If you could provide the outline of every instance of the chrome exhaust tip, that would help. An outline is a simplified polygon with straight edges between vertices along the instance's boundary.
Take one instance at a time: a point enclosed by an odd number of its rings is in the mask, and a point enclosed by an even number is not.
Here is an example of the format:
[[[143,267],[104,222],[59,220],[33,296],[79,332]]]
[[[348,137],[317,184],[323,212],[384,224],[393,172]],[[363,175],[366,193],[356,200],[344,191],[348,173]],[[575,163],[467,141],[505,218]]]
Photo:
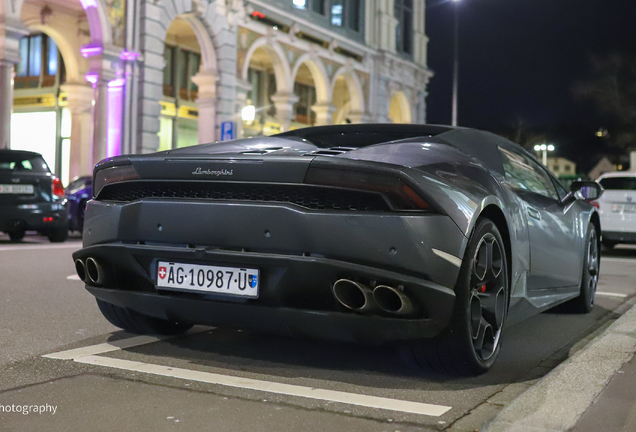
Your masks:
[[[404,292],[398,289],[385,285],[377,285],[373,291],[373,296],[375,301],[379,308],[388,313],[403,316],[407,316],[415,314],[418,310],[416,306]]]
[[[86,274],[87,274],[90,281],[96,284],[102,284],[104,281],[104,271],[102,266],[93,258],[89,257],[86,261],[85,266],[86,270]]]
[[[333,294],[337,301],[348,309],[364,313],[370,313],[379,310],[373,296],[373,291],[369,288],[362,284],[348,279],[340,279],[334,283],[332,288]]]
[[[86,281],[86,268],[84,263],[81,259],[77,259],[76,261],[75,259],[75,266],[76,272],[78,276],[82,281]]]

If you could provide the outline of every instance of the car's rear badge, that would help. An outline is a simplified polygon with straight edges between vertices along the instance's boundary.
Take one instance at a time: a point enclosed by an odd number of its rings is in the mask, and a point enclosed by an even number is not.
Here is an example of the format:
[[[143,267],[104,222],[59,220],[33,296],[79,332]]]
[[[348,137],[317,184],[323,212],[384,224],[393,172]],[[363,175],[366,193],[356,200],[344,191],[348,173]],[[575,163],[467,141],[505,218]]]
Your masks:
[[[192,173],[194,175],[209,175],[218,177],[219,176],[232,176],[233,174],[233,170],[222,169],[220,170],[214,170],[208,169],[203,171],[201,167],[197,167]]]

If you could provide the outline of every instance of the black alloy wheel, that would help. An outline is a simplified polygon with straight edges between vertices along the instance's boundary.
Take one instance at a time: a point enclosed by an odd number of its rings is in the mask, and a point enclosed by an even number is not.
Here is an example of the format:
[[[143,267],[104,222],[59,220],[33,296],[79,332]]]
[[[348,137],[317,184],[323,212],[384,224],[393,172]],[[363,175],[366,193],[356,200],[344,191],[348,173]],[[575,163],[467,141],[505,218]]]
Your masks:
[[[486,232],[481,238],[473,260],[470,283],[470,330],[475,353],[482,362],[486,363],[494,355],[498,348],[507,308],[507,283],[503,266],[505,262],[501,244],[492,232]]]
[[[600,247],[596,229],[593,224],[589,224],[586,240],[583,265],[580,292],[579,296],[564,304],[573,312],[578,313],[588,313],[593,310],[600,271]]]
[[[402,353],[408,363],[423,369],[458,375],[476,375],[484,373],[491,368],[499,354],[509,303],[509,290],[508,267],[505,245],[497,226],[489,219],[483,218],[478,221],[467,247],[455,290],[456,296],[454,311],[447,328],[438,336],[431,340],[421,340],[402,347]]]

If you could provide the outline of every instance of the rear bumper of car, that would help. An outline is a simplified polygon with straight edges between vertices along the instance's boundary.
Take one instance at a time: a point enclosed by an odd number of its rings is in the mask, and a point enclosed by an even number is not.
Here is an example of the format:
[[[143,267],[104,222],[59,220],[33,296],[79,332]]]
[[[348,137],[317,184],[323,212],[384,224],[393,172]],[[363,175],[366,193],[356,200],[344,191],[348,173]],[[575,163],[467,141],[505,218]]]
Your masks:
[[[85,278],[88,291],[102,300],[151,316],[177,321],[248,328],[277,333],[366,342],[381,342],[431,337],[439,333],[447,324],[453,309],[455,295],[453,291],[459,271],[458,258],[462,256],[467,240],[450,219],[443,215],[382,214],[308,211],[284,205],[153,200],[122,204],[93,201],[89,203],[84,230],[84,248],[72,256],[85,262],[90,257],[99,263],[104,276],[98,285]],[[255,299],[231,297],[213,293],[171,291],[157,288],[157,265],[160,260],[170,262],[259,269],[259,297]],[[361,314],[347,310],[338,304],[332,293],[332,285],[339,279],[356,280],[365,285],[384,284],[402,288],[422,312],[414,319],[385,314]]]
[[[51,229],[56,229],[68,225],[68,210],[63,200],[58,203],[51,203],[47,202],[34,204],[12,205],[0,205],[0,231],[31,230],[45,232]]]
[[[445,327],[452,312],[455,297],[453,291],[428,281],[367,267],[320,258],[248,253],[249,254],[179,248],[118,245],[91,246],[74,253],[74,259],[86,260],[90,256],[99,263],[105,275],[102,287],[88,281],[86,289],[99,299],[146,315],[173,321],[249,329],[277,334],[356,342],[375,343],[431,337],[437,334]],[[156,289],[156,266],[159,259],[177,262],[221,265],[238,267],[255,266],[260,270],[259,298],[255,299],[231,297],[213,293],[207,294]],[[354,313],[338,306],[331,292],[331,284],[342,276],[389,281],[407,286],[410,294],[426,310],[423,318],[414,319]]]

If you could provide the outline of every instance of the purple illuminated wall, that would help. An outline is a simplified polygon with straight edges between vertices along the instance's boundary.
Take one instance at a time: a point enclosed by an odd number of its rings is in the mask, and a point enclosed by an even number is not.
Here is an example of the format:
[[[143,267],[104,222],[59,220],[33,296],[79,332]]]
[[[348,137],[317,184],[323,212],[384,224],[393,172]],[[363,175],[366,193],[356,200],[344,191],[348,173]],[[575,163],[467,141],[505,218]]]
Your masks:
[[[121,154],[122,119],[122,109],[124,92],[126,81],[123,77],[109,82],[108,87],[108,108],[107,131],[108,129],[106,156],[109,157],[117,156]]]

